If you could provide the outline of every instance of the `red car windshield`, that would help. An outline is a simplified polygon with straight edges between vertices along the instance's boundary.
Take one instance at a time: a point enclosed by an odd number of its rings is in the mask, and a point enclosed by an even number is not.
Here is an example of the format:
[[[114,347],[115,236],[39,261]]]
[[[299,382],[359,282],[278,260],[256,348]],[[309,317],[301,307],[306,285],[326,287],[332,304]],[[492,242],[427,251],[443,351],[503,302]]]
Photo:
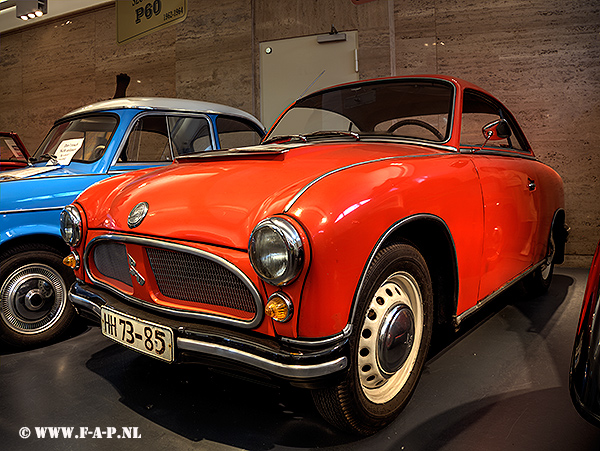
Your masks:
[[[295,135],[304,138],[319,132],[317,136],[321,137],[325,136],[324,131],[340,134],[357,133],[362,137],[367,135],[376,136],[396,136],[404,138],[437,142],[445,142],[449,137],[454,91],[453,84],[438,80],[409,79],[401,80],[382,80],[346,85],[317,92],[298,100],[278,121],[265,141],[274,140],[278,137]]]
[[[0,160],[5,161],[27,161],[28,156],[24,147],[17,136],[10,133],[2,133],[0,136]]]

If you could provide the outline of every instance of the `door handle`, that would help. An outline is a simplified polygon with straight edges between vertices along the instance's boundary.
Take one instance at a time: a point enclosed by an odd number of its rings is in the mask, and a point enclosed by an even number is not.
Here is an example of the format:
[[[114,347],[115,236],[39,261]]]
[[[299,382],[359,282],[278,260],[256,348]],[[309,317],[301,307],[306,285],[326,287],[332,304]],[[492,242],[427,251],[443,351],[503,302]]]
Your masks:
[[[534,191],[536,189],[536,185],[534,180],[529,178],[528,179],[528,187],[529,191]]]

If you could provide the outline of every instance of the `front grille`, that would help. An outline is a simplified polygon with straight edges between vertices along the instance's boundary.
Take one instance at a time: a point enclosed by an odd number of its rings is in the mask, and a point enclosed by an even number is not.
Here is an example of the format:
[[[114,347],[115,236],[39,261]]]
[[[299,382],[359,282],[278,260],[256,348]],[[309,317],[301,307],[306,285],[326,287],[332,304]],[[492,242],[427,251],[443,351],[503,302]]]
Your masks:
[[[169,298],[225,307],[255,314],[256,310],[256,305],[251,292],[242,280],[222,265],[200,256],[182,252],[149,247],[146,251],[156,282],[161,293]]]
[[[123,243],[105,242],[100,242],[94,249],[93,255],[94,263],[99,272],[104,276],[111,279],[117,280],[131,287],[133,286],[131,276],[129,272],[129,267],[126,247]]]

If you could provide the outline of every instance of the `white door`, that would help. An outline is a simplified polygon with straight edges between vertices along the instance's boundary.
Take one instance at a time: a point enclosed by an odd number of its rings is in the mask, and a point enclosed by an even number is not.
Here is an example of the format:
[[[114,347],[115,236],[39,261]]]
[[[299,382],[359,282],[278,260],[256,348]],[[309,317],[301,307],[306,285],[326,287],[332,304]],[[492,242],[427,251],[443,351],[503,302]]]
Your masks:
[[[335,33],[264,42],[259,45],[260,62],[261,121],[268,129],[291,103],[301,96],[322,88],[346,82],[358,80],[357,39],[357,31]]]

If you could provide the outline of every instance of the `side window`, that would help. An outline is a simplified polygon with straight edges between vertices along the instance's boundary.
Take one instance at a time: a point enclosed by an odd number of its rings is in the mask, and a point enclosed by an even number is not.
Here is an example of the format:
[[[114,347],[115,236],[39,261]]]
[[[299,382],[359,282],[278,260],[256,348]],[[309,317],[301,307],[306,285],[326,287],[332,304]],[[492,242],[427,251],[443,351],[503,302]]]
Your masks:
[[[482,128],[486,125],[494,121],[501,119],[509,119],[509,115],[505,113],[503,109],[488,99],[478,94],[466,91],[463,98],[463,111],[462,116],[460,144],[464,146],[473,146],[478,147],[483,145],[485,139],[482,133]],[[511,136],[505,139],[491,140],[486,143],[486,147],[516,150],[523,151],[513,124],[508,120],[511,131]]]
[[[119,161],[124,162],[143,162],[168,161],[172,159],[171,150],[169,144],[166,120],[166,117],[161,115],[149,115],[141,117],[135,124],[119,157]]]
[[[214,148],[212,144],[209,121],[205,118],[201,117],[168,117],[173,149],[175,156],[182,156],[194,153],[213,150]]]
[[[241,119],[228,117],[219,116],[216,121],[217,131],[222,149],[249,146],[258,144],[261,142],[262,138],[261,134],[249,123]]]

